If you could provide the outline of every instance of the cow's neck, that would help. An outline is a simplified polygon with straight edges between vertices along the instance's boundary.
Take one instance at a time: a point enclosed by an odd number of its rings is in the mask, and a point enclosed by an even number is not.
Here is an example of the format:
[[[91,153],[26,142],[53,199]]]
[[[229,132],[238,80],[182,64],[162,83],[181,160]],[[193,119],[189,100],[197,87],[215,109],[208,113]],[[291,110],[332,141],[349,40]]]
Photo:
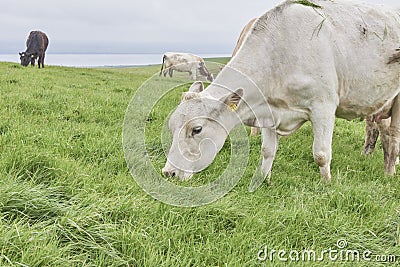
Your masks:
[[[243,98],[237,112],[242,122],[249,126],[266,127],[274,127],[273,117],[270,109],[268,108],[267,99],[265,88],[261,88],[256,84],[263,84],[259,81],[265,77],[258,77],[259,73],[258,74],[246,69],[233,67],[232,65],[228,64],[220,73],[215,80],[202,94],[203,96],[212,98],[213,99],[220,99],[239,88],[243,88]]]

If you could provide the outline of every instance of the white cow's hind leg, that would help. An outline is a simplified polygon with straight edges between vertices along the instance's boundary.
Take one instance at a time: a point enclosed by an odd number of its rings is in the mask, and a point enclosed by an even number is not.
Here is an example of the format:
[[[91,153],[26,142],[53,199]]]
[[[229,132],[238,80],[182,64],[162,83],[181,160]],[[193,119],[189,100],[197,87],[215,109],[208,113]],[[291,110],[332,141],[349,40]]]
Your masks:
[[[321,107],[313,111],[311,118],[313,129],[314,136],[313,151],[314,160],[318,165],[320,169],[320,173],[323,179],[328,182],[331,180],[330,165],[332,154],[332,140],[335,118],[335,113],[336,107],[329,108],[329,105],[322,105]]]
[[[398,95],[394,100],[393,105],[391,111],[391,119],[389,131],[389,138],[388,159],[386,163],[385,161],[385,170],[386,174],[390,175],[394,175],[395,174],[395,170],[396,160],[399,154],[400,134],[400,100]]]
[[[261,156],[262,154],[261,164],[254,173],[249,189],[250,192],[254,192],[262,183],[268,175],[268,179],[267,181],[269,185],[270,181],[270,176],[273,162],[277,151],[278,145],[278,137],[274,129],[262,128],[261,131],[262,135],[262,139]]]
[[[385,166],[387,166],[389,161],[389,156],[390,150],[389,152],[390,142],[390,128],[391,120],[389,117],[388,119],[384,119],[376,123],[377,128],[379,129],[381,142],[383,150]]]
[[[365,140],[362,152],[363,155],[372,154],[374,151],[375,147],[379,134],[378,126],[377,125],[373,120],[372,116],[367,116],[366,121],[366,133]]]

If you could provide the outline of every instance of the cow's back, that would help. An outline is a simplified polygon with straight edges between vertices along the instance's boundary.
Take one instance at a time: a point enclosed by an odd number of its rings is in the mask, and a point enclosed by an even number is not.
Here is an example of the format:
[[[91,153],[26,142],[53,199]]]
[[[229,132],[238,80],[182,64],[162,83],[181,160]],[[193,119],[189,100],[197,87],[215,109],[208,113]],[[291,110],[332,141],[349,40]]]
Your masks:
[[[31,31],[28,37],[26,44],[27,48],[27,51],[38,52],[36,51],[45,52],[48,46],[49,40],[48,42],[48,38],[46,34],[40,31]]]
[[[232,53],[232,57],[234,57],[235,56],[242,45],[244,41],[245,38],[249,32],[252,26],[257,19],[258,18],[253,18],[255,19],[250,20],[245,26],[242,30],[240,34],[235,47]]]
[[[387,64],[400,45],[400,27],[399,16],[394,12],[379,6],[350,1],[338,0],[332,1],[314,0],[316,6],[312,7],[290,1],[287,1],[259,18],[253,26],[249,35],[235,59],[229,63],[232,67],[241,69],[243,73],[247,73],[264,90],[266,95],[277,94],[279,98],[291,93],[290,84],[307,83],[330,85],[334,90],[328,94],[337,94],[339,104],[338,115],[347,118],[356,117],[360,114],[371,114],[397,95],[399,86],[399,74],[400,68],[398,64]],[[261,69],[271,70],[254,75],[255,70]],[[284,87],[280,90],[276,90],[277,87]]]
[[[200,57],[189,53],[170,52],[169,52],[167,52],[163,55],[167,58],[174,61],[181,62],[187,62],[200,61],[204,60]]]
[[[171,68],[174,70],[186,72],[187,71],[192,71],[199,63],[204,61],[201,57],[188,53],[168,52],[167,51],[164,55],[166,68]]]

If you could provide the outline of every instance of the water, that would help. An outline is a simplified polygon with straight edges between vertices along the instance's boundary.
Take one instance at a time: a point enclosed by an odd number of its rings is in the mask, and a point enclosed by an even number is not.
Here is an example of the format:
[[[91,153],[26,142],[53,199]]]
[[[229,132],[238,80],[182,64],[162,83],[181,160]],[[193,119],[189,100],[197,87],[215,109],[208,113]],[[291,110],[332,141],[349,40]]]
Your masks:
[[[161,64],[163,54],[46,54],[45,61],[45,65],[65,66],[74,67],[117,67],[138,66],[142,66],[156,64]],[[14,54],[0,54],[0,62],[14,62],[18,63],[20,62],[18,53]],[[226,57],[231,56],[228,54],[200,54],[198,55],[205,58],[222,57]]]

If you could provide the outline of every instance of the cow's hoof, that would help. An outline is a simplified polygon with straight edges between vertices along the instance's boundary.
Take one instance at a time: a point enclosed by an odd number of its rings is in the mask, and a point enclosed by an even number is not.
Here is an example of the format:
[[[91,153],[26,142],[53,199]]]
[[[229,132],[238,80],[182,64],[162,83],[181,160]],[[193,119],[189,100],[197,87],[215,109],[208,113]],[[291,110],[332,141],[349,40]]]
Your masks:
[[[322,175],[322,180],[324,183],[329,184],[331,183],[331,176],[329,173],[328,175],[326,174],[324,175]]]
[[[361,155],[368,155],[373,153],[374,151],[374,149],[369,147],[367,147],[363,148],[363,150],[361,151]]]

